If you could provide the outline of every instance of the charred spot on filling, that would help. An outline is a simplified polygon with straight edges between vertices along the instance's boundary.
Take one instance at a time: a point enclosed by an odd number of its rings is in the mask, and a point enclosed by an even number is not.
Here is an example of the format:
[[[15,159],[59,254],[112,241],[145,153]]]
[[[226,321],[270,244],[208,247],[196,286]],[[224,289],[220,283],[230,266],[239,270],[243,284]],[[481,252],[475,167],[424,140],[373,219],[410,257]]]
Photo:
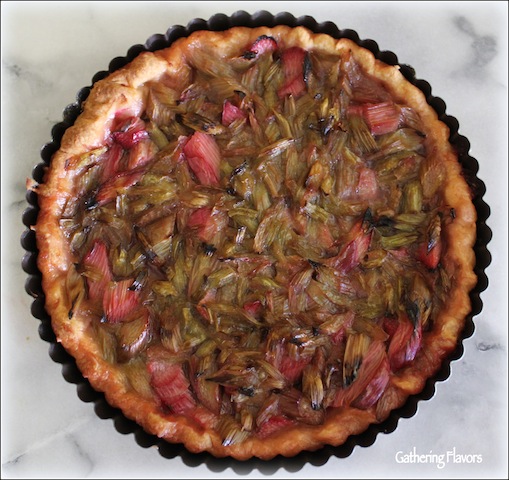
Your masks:
[[[214,245],[206,243],[202,243],[203,249],[206,255],[209,256],[213,255],[217,250],[217,249]]]
[[[248,60],[251,60],[257,57],[257,52],[253,51],[247,51],[243,53],[242,57]]]

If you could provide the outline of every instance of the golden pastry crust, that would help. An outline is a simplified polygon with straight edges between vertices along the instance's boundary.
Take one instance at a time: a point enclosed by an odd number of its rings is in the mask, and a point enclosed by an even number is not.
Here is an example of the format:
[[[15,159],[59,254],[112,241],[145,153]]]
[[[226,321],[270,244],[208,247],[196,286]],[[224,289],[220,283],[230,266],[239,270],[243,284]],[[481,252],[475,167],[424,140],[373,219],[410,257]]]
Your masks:
[[[272,28],[236,28],[223,32],[200,31],[177,41],[169,48],[151,53],[142,53],[128,65],[95,84],[75,124],[67,129],[46,173],[44,182],[36,187],[40,211],[35,228],[39,252],[38,261],[48,311],[58,340],[75,359],[80,370],[94,388],[105,393],[106,399],[149,432],[169,441],[182,443],[192,452],[206,451],[218,457],[228,456],[243,460],[253,456],[268,460],[277,455],[292,456],[304,450],[315,450],[325,445],[342,445],[349,436],[361,433],[370,425],[385,420],[391,411],[403,405],[409,396],[421,392],[426,381],[438,371],[444,360],[455,349],[470,308],[469,293],[477,281],[473,269],[475,262],[473,247],[476,237],[476,213],[468,186],[462,176],[457,157],[448,141],[449,131],[426,101],[424,94],[404,78],[397,67],[387,65],[376,59],[371,52],[346,39],[336,40],[324,34],[315,34],[302,27],[294,28],[280,26]],[[61,216],[75,198],[75,182],[79,171],[69,166],[74,157],[103,146],[111,133],[112,123],[118,111],[127,111],[134,116],[141,115],[147,105],[150,82],[161,82],[170,87],[189,84],[192,80],[191,66],[196,50],[213,49],[215,57],[234,57],[240,55],[263,34],[275,39],[281,50],[296,46],[305,50],[342,56],[351,54],[363,71],[377,79],[396,101],[414,109],[421,118],[429,162],[440,165],[443,180],[440,189],[444,204],[455,212],[454,220],[441,228],[447,247],[441,258],[441,263],[452,284],[447,300],[434,320],[432,330],[424,335],[421,349],[413,361],[391,375],[388,386],[376,404],[364,410],[348,406],[330,408],[323,425],[295,423],[267,438],[249,436],[243,442],[226,445],[216,429],[207,427],[207,419],[215,416],[203,407],[199,421],[162,411],[152,397],[142,395],[132,388],[122,368],[105,360],[102,356],[92,314],[77,310],[69,319],[73,306],[68,293],[68,278],[75,262],[60,223]]]

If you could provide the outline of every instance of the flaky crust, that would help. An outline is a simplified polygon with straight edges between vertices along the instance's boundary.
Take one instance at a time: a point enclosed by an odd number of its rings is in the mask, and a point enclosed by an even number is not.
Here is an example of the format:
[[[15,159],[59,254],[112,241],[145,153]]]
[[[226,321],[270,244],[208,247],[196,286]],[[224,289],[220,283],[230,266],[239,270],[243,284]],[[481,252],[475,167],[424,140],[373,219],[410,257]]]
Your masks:
[[[171,442],[181,442],[192,452],[207,451],[218,457],[230,456],[240,460],[254,456],[267,460],[277,455],[292,456],[303,450],[315,450],[327,444],[340,446],[351,435],[363,432],[370,424],[380,422],[387,418],[391,411],[403,405],[408,397],[421,391],[427,379],[436,373],[444,360],[456,346],[470,308],[469,293],[477,281],[473,269],[475,262],[473,247],[476,237],[476,212],[468,186],[462,176],[457,157],[448,141],[449,133],[447,126],[441,122],[421,91],[405,79],[397,67],[387,65],[377,60],[371,52],[346,39],[336,40],[326,35],[313,33],[302,27],[294,28],[279,26],[272,28],[236,28],[223,32],[197,31],[187,38],[178,40],[169,48],[153,53],[142,53],[128,65],[95,84],[74,125],[67,129],[46,173],[44,182],[37,187],[40,211],[35,229],[39,252],[38,261],[48,311],[58,340],[75,359],[80,370],[96,390],[103,391],[110,404],[121,409],[126,416],[134,420],[147,431]],[[177,415],[163,414],[154,401],[142,397],[130,388],[121,370],[105,362],[100,356],[96,341],[89,326],[91,320],[83,315],[68,319],[69,305],[65,291],[68,269],[74,268],[65,238],[59,226],[59,219],[67,203],[73,201],[73,172],[65,169],[66,163],[73,156],[103,145],[116,112],[126,109],[136,114],[143,110],[147,93],[146,82],[171,78],[185,83],[189,81],[188,55],[191,50],[197,48],[212,48],[221,55],[238,55],[262,34],[273,36],[284,47],[299,46],[305,49],[333,53],[350,51],[363,69],[380,80],[395,99],[414,108],[422,117],[429,150],[443,164],[444,174],[443,195],[446,203],[455,210],[456,219],[445,228],[448,248],[443,258],[445,269],[453,280],[453,287],[446,304],[436,320],[432,332],[425,336],[422,348],[415,361],[391,377],[391,384],[376,407],[365,410],[337,407],[322,426],[295,425],[267,439],[249,438],[240,444],[224,446],[216,432]]]

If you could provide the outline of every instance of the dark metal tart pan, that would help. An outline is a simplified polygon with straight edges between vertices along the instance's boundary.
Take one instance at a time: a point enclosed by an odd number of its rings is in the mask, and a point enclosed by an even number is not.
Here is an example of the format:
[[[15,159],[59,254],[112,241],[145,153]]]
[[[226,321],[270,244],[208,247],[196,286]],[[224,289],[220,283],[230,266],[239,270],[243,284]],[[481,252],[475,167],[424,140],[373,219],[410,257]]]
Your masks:
[[[66,381],[76,385],[78,397],[84,402],[93,403],[95,412],[100,419],[112,419],[116,430],[122,434],[132,434],[137,444],[144,448],[156,446],[161,456],[168,458],[180,457],[185,464],[191,466],[206,464],[211,471],[219,472],[231,467],[237,473],[244,474],[256,469],[265,474],[270,474],[281,468],[291,472],[300,470],[307,463],[317,466],[325,464],[331,457],[347,458],[356,446],[367,447],[374,443],[379,433],[391,433],[396,429],[399,419],[412,417],[417,411],[419,402],[433,397],[436,383],[446,380],[450,375],[452,362],[461,358],[464,350],[463,341],[473,335],[475,329],[473,318],[481,312],[483,305],[479,294],[489,286],[485,270],[492,260],[487,247],[493,234],[485,222],[490,214],[490,208],[483,199],[486,190],[484,182],[476,176],[480,165],[469,153],[470,141],[459,133],[459,121],[446,113],[446,104],[442,99],[433,95],[431,85],[424,80],[416,78],[414,69],[410,65],[398,63],[398,58],[393,52],[380,49],[376,41],[369,39],[360,39],[355,30],[341,29],[329,21],[319,23],[311,16],[296,17],[286,11],[274,15],[267,11],[259,11],[253,14],[240,10],[229,16],[217,14],[206,20],[199,18],[191,20],[186,26],[174,25],[163,34],[155,34],[149,37],[144,44],[133,45],[128,50],[126,56],[113,58],[110,62],[107,70],[97,72],[92,78],[91,85],[79,90],[75,101],[64,108],[62,121],[54,125],[51,131],[51,140],[42,147],[40,153],[42,161],[33,168],[32,177],[38,183],[42,182],[45,168],[50,164],[52,155],[58,150],[64,132],[75,122],[94,83],[127,64],[142,52],[159,50],[168,47],[176,40],[198,30],[222,31],[235,26],[245,26],[249,27],[285,25],[293,27],[304,26],[316,33],[325,33],[337,39],[346,38],[371,51],[377,59],[391,65],[398,65],[405,78],[420,89],[425,95],[428,103],[436,110],[440,118],[450,129],[450,142],[456,150],[466,179],[473,193],[473,202],[477,211],[477,240],[475,246],[477,284],[470,294],[472,309],[468,316],[460,339],[456,348],[433,378],[429,379],[421,393],[408,398],[404,406],[392,412],[383,423],[372,425],[362,434],[349,437],[346,443],[338,447],[326,446],[315,452],[303,452],[292,458],[277,457],[269,461],[254,459],[242,462],[230,458],[218,459],[207,453],[192,454],[179,444],[171,444],[145,432],[139,425],[124,416],[120,410],[109,405],[103,393],[94,390],[78,369],[75,361],[56,340],[51,324],[51,319],[45,309],[45,298],[41,283],[42,276],[37,266],[38,252],[34,230],[30,228],[36,223],[39,210],[37,194],[29,189],[26,194],[28,206],[23,213],[22,220],[26,228],[21,237],[21,244],[25,251],[22,261],[22,268],[28,275],[25,284],[25,291],[34,299],[31,306],[31,314],[40,321],[39,332],[41,339],[49,343],[49,354],[53,361],[62,364],[62,374]]]

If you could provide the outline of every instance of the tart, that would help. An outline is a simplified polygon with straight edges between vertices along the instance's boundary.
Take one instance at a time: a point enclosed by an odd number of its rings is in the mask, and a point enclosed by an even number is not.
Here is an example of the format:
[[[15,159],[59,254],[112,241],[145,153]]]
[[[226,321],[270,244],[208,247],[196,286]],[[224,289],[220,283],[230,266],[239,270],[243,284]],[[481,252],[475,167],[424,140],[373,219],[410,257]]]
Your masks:
[[[199,30],[163,49],[141,53],[129,63],[94,84],[75,123],[66,130],[41,182],[28,185],[38,196],[39,212],[34,227],[46,306],[57,338],[95,389],[104,393],[107,401],[150,433],[171,443],[181,443],[190,451],[243,460],[253,457],[267,459],[344,444],[349,437],[387,419],[389,414],[423,389],[457,345],[471,307],[469,294],[475,285],[476,210],[457,155],[449,142],[449,131],[420,90],[403,76],[398,67],[382,63],[368,50],[345,38],[339,39],[301,27],[235,27],[216,32]]]

